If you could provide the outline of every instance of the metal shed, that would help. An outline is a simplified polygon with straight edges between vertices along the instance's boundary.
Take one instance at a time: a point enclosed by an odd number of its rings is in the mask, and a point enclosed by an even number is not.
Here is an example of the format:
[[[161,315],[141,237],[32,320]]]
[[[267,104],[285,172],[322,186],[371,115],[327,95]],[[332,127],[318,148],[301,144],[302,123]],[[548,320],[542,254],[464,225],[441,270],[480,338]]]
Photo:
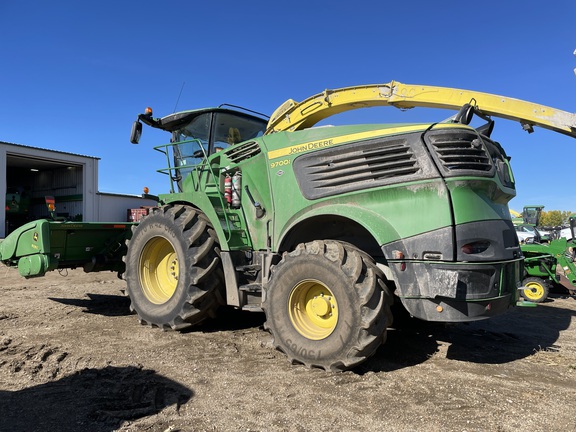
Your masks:
[[[0,141],[0,200],[5,203],[4,210],[0,212],[0,238],[27,221],[49,216],[45,201],[45,196],[54,196],[58,215],[72,219],[91,221],[97,220],[97,200],[98,158],[89,156],[44,149]]]
[[[136,221],[130,214],[157,204],[155,200],[136,195],[98,192],[98,162],[101,158],[45,149],[0,141],[0,200],[5,203],[4,209],[0,211],[0,239],[4,237],[17,227],[29,221],[50,216],[45,201],[46,196],[55,197],[56,215],[71,220],[94,222],[117,221],[115,222]]]

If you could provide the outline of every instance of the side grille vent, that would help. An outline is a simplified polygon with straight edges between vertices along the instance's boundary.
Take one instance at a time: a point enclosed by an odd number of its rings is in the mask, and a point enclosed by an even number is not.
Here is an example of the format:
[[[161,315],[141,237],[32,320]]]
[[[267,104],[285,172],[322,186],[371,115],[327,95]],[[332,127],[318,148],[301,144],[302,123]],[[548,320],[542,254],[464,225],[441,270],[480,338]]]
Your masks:
[[[490,156],[482,140],[475,134],[466,131],[434,133],[429,136],[430,142],[440,164],[447,171],[456,174],[460,174],[466,172],[491,172],[493,168]]]
[[[301,188],[306,198],[313,199],[395,183],[413,178],[421,171],[418,162],[407,140],[395,138],[386,140],[377,140],[338,147],[333,149],[311,153],[301,156],[294,160],[294,168]]]
[[[226,156],[231,159],[232,162],[237,163],[255,156],[261,153],[261,149],[256,141],[249,141],[249,142],[242,144],[238,146],[234,146],[230,148],[225,150]]]

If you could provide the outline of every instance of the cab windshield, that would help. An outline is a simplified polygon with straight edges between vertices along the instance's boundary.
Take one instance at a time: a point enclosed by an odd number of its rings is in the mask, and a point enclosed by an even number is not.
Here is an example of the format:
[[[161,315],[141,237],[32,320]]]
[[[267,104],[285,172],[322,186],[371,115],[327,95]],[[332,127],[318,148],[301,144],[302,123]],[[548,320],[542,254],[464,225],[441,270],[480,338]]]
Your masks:
[[[210,111],[199,115],[172,133],[172,140],[176,167],[180,186],[181,180],[185,177],[208,156],[216,152],[221,151],[232,145],[264,135],[267,125],[267,121],[259,118],[228,111]]]

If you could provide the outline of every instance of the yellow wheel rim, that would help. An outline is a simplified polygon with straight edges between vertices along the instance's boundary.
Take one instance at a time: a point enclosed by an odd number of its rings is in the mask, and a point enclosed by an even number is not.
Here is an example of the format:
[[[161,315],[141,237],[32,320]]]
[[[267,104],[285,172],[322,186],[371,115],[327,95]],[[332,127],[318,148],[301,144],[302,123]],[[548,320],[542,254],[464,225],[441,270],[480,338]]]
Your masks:
[[[330,290],[322,283],[316,280],[304,280],[296,285],[293,289],[289,299],[289,315],[292,323],[298,332],[305,337],[312,340],[320,340],[329,336],[335,330],[338,320],[338,310],[336,298]]]
[[[540,283],[536,282],[530,282],[526,284],[526,288],[524,290],[524,296],[529,300],[535,301],[541,299],[544,295],[544,288]]]
[[[139,270],[140,283],[144,294],[149,301],[155,304],[162,304],[169,300],[175,292],[177,287],[179,272],[177,255],[172,245],[167,239],[161,237],[157,237],[150,240],[143,249],[140,257]]]

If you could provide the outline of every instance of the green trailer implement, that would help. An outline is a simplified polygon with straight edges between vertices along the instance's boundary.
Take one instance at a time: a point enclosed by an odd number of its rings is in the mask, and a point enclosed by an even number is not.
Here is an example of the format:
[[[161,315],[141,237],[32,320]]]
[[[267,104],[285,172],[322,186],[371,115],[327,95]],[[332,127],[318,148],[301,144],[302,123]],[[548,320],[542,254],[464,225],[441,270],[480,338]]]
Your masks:
[[[137,224],[100,234],[99,226],[71,225],[48,222],[28,226],[6,238],[0,250],[0,261],[19,268],[24,276],[40,275],[51,269],[82,265],[87,270],[108,269],[121,272],[132,307],[142,323],[165,329],[179,329],[202,322],[223,305],[266,312],[266,327],[273,335],[274,345],[294,362],[332,370],[350,369],[371,356],[385,339],[393,301],[401,304],[412,316],[429,321],[457,322],[483,319],[502,313],[517,303],[524,261],[506,203],[515,196],[515,183],[507,154],[499,143],[490,138],[494,124],[491,115],[519,121],[528,132],[536,125],[576,138],[576,116],[536,104],[479,92],[395,83],[327,90],[298,103],[289,99],[268,118],[257,113],[228,106],[183,111],[156,119],[149,109],[133,124],[131,142],[138,143],[144,124],[167,132],[166,144],[154,147],[166,161],[160,170],[170,182],[170,193],[159,196],[158,206]],[[429,124],[370,124],[313,128],[318,121],[343,111],[370,106],[392,106],[403,109],[422,106],[457,110],[453,119]],[[485,120],[479,128],[469,126],[473,115]]]
[[[108,270],[123,273],[125,268],[122,259],[126,252],[125,241],[131,237],[131,223],[89,223],[63,222],[43,219],[30,222],[12,232],[6,239],[0,242],[0,258],[6,265],[18,267],[19,273],[25,277],[39,277],[52,270],[81,267],[87,272]]]

